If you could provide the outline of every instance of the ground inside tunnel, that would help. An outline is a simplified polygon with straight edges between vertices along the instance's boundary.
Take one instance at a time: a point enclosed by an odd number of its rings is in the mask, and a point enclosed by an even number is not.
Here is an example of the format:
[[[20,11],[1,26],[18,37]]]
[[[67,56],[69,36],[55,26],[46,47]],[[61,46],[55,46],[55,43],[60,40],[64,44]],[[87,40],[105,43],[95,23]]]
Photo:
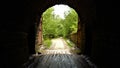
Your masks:
[[[25,68],[97,68],[96,65],[89,60],[88,57],[87,57],[83,55],[69,54],[48,54],[46,55],[33,56],[35,57],[32,56],[32,59],[31,59],[25,64]]]
[[[52,43],[50,47],[48,47],[50,48],[43,51],[42,52],[41,50],[42,54],[36,54],[32,56],[31,56],[30,60],[26,63],[25,64],[25,68],[97,68],[97,66],[88,59],[89,58],[85,56],[81,54],[82,55],[78,55],[76,52],[72,52],[70,48],[69,46],[68,48],[68,46],[63,38],[59,38],[55,39],[52,39]]]

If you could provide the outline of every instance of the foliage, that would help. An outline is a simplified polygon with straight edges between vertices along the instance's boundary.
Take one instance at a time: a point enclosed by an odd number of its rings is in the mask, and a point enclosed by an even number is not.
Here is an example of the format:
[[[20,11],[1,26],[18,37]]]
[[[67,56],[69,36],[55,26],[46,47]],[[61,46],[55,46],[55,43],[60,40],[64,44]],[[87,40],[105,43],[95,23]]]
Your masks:
[[[65,37],[69,36],[69,35],[77,32],[77,28],[78,26],[77,27],[78,20],[78,16],[75,10],[71,8],[70,12],[66,17],[65,19],[61,19],[58,15],[55,19],[54,16],[54,14],[52,14],[52,10],[53,12],[54,10],[53,7],[49,8],[43,13],[42,17],[43,19],[42,24],[43,38],[45,39],[50,38]]]
[[[69,39],[65,39],[65,42],[69,45],[67,46],[73,47],[76,45],[71,41]]]
[[[43,43],[46,48],[49,48],[52,43],[50,39],[46,39],[46,41],[45,39]]]

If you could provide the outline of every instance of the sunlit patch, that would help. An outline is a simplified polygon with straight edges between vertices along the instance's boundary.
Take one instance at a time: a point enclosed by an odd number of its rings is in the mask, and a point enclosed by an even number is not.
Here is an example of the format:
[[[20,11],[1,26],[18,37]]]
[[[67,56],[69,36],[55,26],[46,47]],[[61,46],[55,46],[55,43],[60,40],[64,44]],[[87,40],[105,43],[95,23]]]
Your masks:
[[[43,53],[44,54],[71,54],[70,49],[67,44],[63,38],[55,38],[57,39],[52,39],[52,43],[50,48],[45,50]]]
[[[55,18],[58,16],[63,19],[65,19],[65,18],[70,12],[70,7],[69,6],[60,4],[61,5],[57,5],[53,6],[54,10],[52,13],[53,15],[54,13]]]

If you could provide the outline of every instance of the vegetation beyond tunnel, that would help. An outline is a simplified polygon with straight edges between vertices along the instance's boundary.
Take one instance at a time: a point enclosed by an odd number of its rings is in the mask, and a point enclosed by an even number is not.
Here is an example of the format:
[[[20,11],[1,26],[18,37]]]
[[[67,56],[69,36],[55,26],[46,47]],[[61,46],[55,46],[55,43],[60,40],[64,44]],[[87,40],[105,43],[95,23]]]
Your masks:
[[[42,25],[43,37],[44,39],[54,37],[54,38],[59,37],[61,36],[65,38],[65,37],[69,36],[69,35],[77,32],[78,25],[77,27],[78,23],[78,16],[75,10],[71,8],[66,5],[56,5],[52,7],[47,9],[43,14],[42,17],[43,21],[42,19]]]
[[[42,15],[42,40],[43,42],[40,48],[41,49],[43,50],[43,48],[46,49],[46,48],[49,49],[51,47],[52,43],[52,39],[58,38],[62,37],[63,39],[67,44],[66,46],[75,47],[76,44],[72,42],[70,36],[76,33],[77,33],[78,27],[78,15],[76,11],[72,8],[70,8],[70,7],[66,5],[60,4],[61,5],[56,5],[47,9]],[[40,50],[39,50],[40,52],[42,51]]]

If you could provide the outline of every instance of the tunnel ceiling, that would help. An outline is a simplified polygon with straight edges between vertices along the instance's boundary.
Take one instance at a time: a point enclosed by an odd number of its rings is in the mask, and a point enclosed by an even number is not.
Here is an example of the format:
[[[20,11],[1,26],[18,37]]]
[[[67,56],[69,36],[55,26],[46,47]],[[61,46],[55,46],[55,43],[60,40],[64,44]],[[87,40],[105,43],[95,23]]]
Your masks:
[[[80,19],[81,19],[82,23],[87,23],[89,26],[90,22],[92,25],[93,20],[95,20],[96,16],[95,18],[96,12],[95,13],[96,9],[95,2],[94,0],[62,0],[64,1],[60,0],[46,0],[48,1],[42,0],[38,0],[40,1],[28,1],[28,4],[26,5],[25,16],[27,19],[26,20],[30,19],[29,20],[29,23],[30,21],[32,25],[33,22],[40,21],[35,19],[39,19],[42,13],[48,8],[56,4],[62,4],[60,3],[65,4],[66,4],[70,6],[71,7],[76,10],[79,15]]]
[[[24,0],[24,2],[22,1],[8,1],[6,2],[8,3],[4,2],[7,6],[4,6],[3,8],[4,12],[3,10],[2,15],[3,13],[2,18],[5,20],[2,20],[6,23],[2,23],[1,26],[2,31],[7,31],[11,32],[9,31],[13,32],[17,31],[17,32],[21,31],[19,32],[26,32],[32,28],[34,27],[32,27],[37,21],[38,23],[41,14],[48,8],[56,4],[66,4],[70,6],[71,7],[76,10],[79,15],[79,16],[81,19],[82,23],[87,23],[89,25],[91,23],[93,22],[91,21],[95,21],[96,10],[95,1],[93,0]]]

